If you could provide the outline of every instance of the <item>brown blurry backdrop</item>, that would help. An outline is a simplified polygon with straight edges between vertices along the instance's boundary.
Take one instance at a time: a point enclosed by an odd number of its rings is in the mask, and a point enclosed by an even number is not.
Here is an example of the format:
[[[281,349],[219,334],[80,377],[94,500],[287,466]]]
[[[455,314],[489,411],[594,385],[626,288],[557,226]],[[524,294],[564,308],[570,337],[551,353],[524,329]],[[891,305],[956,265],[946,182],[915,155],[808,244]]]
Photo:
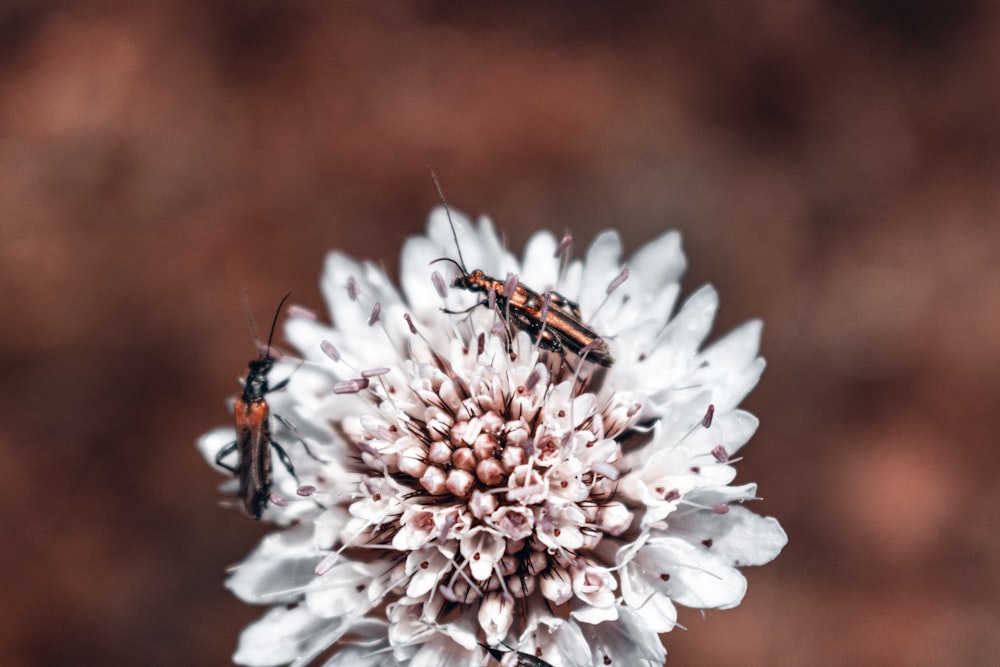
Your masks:
[[[533,229],[571,230],[582,246],[604,227],[620,228],[630,251],[668,227],[682,230],[691,265],[685,291],[710,280],[723,297],[715,335],[751,317],[763,317],[768,371],[745,405],[763,421],[740,466],[739,482],[760,482],[759,512],[779,517],[791,543],[771,566],[748,570],[749,594],[736,610],[682,613],[689,630],[666,635],[670,665],[992,665],[1000,663],[1000,413],[1000,15],[993,3],[969,1],[702,3],[506,3],[491,9],[447,3],[187,2],[5,2],[0,10],[0,345],[0,487],[3,497],[0,575],[0,665],[225,665],[241,627],[260,614],[223,590],[223,569],[249,551],[267,528],[218,506],[220,477],[195,452],[198,434],[229,419],[224,405],[254,351],[239,295],[247,288],[258,322],[266,322],[283,292],[309,308],[323,307],[316,283],[328,248],[376,259],[395,273],[402,241],[420,230],[437,197],[424,165],[433,164],[454,208],[491,215],[517,251]]]

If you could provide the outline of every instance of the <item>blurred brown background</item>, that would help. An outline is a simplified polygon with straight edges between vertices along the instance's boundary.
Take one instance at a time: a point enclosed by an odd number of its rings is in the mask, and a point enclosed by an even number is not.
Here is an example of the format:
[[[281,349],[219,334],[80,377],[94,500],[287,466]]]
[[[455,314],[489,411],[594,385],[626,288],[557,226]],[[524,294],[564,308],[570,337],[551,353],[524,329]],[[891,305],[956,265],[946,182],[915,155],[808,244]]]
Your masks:
[[[737,480],[760,482],[759,512],[779,517],[792,541],[775,563],[749,571],[749,596],[739,609],[681,615],[689,629],[668,634],[669,665],[992,665],[1000,663],[1000,414],[1000,17],[993,3],[969,1],[702,3],[506,3],[489,8],[440,2],[355,3],[158,1],[142,3],[5,2],[0,14],[0,314],[2,544],[0,551],[0,665],[227,665],[240,628],[259,614],[223,590],[223,568],[247,553],[267,528],[218,506],[220,477],[199,458],[194,443],[200,433],[228,419],[224,404],[254,352],[240,298],[246,287],[259,323],[289,289],[304,306],[322,308],[317,282],[327,248],[377,259],[394,272],[403,239],[420,230],[437,197],[424,165],[433,164],[454,207],[492,215],[516,250],[537,227],[574,232],[578,251],[602,227],[619,227],[630,251],[667,227],[682,229],[691,265],[685,290],[711,280],[723,296],[716,335],[751,317],[763,317],[768,372],[745,405],[763,419]]]

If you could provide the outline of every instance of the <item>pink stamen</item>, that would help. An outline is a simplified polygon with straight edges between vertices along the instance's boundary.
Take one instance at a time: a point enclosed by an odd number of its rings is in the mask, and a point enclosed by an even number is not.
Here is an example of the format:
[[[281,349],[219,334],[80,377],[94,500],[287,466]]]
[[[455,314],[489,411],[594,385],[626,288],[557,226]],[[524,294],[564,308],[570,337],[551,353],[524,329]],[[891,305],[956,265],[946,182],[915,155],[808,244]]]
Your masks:
[[[707,409],[706,413],[701,422],[701,425],[705,428],[711,427],[714,416],[715,408],[714,404],[710,404]]]
[[[447,295],[447,286],[445,280],[438,271],[434,271],[431,276],[432,282],[439,295],[443,300]]]
[[[339,559],[341,553],[335,552],[330,554],[318,563],[313,572],[318,576],[321,576],[330,571]]]
[[[452,603],[460,603],[464,601],[454,592],[450,586],[446,586],[442,584],[443,585],[439,585],[438,590],[445,599]]]
[[[303,485],[297,489],[296,493],[301,497],[309,497],[315,494],[317,490],[315,486],[309,485]]]
[[[381,311],[381,304],[378,302],[376,302],[373,308],[368,322],[369,326],[374,325],[379,319]]]
[[[386,374],[390,372],[390,368],[386,367],[380,367],[376,368],[362,371],[361,374],[362,378],[369,378],[378,377]]]
[[[515,292],[519,283],[519,279],[517,275],[513,274],[509,274],[504,284],[502,294],[504,297],[509,299]]]
[[[356,279],[352,276],[349,276],[347,282],[347,290],[349,297],[352,301],[356,301],[359,294],[359,290]]]
[[[609,295],[626,281],[629,276],[629,271],[626,266],[609,285],[606,290],[606,294]]]
[[[404,313],[404,318],[408,325],[409,329],[412,334],[416,335],[418,332],[415,326],[409,313]]]
[[[318,319],[316,313],[311,310],[301,306],[293,304],[294,305],[289,306],[287,313],[289,317],[296,318],[306,319],[314,321]]]
[[[572,236],[568,234],[562,238],[557,247],[553,255],[554,258],[560,258],[566,251],[572,242]]]
[[[591,351],[600,346],[604,343],[603,337],[597,337],[581,348],[580,356],[584,356]]]
[[[439,542],[444,543],[447,539],[448,534],[456,521],[456,516],[453,514],[446,514],[439,537]]]
[[[543,327],[546,320],[552,297],[552,293],[546,291],[541,310],[540,317],[543,323]]]
[[[526,380],[525,385],[525,389],[527,392],[531,392],[540,380],[541,375],[537,368],[532,370]]]
[[[401,435],[394,433],[384,426],[380,424],[377,429],[377,434],[380,440],[387,442],[395,442]]]
[[[320,345],[320,347],[324,354],[334,361],[338,363],[341,359],[341,355],[335,346],[329,340],[323,340]]]
[[[365,389],[369,386],[369,380],[364,378],[338,382],[333,386],[333,394],[346,394],[357,393]]]
[[[724,463],[729,461],[729,455],[726,449],[721,445],[719,445],[711,450],[713,456],[719,463]]]

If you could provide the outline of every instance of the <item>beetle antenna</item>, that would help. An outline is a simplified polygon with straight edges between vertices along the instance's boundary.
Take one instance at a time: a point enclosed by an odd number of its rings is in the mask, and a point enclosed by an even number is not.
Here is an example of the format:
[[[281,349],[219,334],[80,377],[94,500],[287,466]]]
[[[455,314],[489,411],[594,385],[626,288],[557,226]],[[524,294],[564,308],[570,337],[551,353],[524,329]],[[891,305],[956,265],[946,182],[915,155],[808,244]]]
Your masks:
[[[282,308],[287,299],[291,296],[292,292],[287,292],[279,303],[274,316],[270,330],[266,350],[265,358],[270,356],[271,346],[274,332],[276,327],[276,323]]]
[[[462,255],[460,245],[458,241],[456,229],[450,214],[450,210],[446,201],[440,184],[435,172],[429,164],[427,166],[435,186],[441,202],[445,210],[447,218],[451,227],[452,232],[459,258],[459,262],[455,262],[461,269],[464,274],[468,276],[468,271],[464,263],[464,259]]]
[[[464,275],[468,275],[463,266],[453,259],[448,257],[442,257],[434,260],[429,263],[433,264],[442,261],[450,262],[462,271]]]
[[[254,319],[250,307],[248,293],[248,289],[244,288],[242,292],[242,298],[244,309],[251,331],[256,349],[260,354],[260,340],[255,325]]]

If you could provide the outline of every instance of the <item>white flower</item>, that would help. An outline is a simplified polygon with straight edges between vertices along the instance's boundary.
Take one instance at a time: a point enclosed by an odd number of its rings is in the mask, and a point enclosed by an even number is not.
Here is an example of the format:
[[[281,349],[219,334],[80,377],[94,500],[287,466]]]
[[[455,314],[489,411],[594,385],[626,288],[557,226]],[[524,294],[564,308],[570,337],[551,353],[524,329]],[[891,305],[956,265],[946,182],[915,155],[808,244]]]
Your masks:
[[[323,656],[326,665],[484,666],[498,655],[513,664],[519,654],[536,657],[554,667],[662,665],[666,654],[657,636],[677,624],[675,603],[698,608],[730,608],[742,601],[746,581],[736,568],[771,561],[787,541],[774,518],[760,518],[741,504],[757,497],[755,485],[732,486],[734,456],[756,430],[757,419],[736,407],[759,378],[764,361],[757,356],[760,326],[756,321],[739,328],[703,350],[718,298],[710,286],[695,291],[671,318],[685,264],[678,233],[668,233],[645,246],[624,265],[615,232],[604,232],[593,242],[582,261],[564,261],[565,247],[549,233],[537,233],[529,242],[522,262],[507,253],[487,219],[475,227],[455,216],[458,246],[468,269],[477,268],[511,286],[516,282],[545,295],[549,289],[578,302],[582,320],[599,334],[611,356],[602,364],[574,354],[573,348],[542,349],[502,304],[504,294],[473,294],[444,284],[457,265],[433,262],[442,257],[459,259],[451,227],[443,209],[431,214],[427,236],[409,239],[402,256],[401,294],[375,264],[331,253],[321,282],[334,324],[325,325],[299,311],[286,324],[289,338],[306,361],[278,361],[271,383],[290,376],[286,390],[267,395],[273,412],[295,426],[317,457],[308,457],[298,437],[276,422],[274,436],[293,460],[298,481],[277,461],[274,465],[273,499],[265,518],[289,526],[267,538],[234,572],[227,585],[246,602],[272,605],[272,609],[242,633],[235,660],[248,665],[304,665]],[[233,439],[231,428],[204,435],[200,448],[210,462]],[[568,312],[571,306],[549,296],[547,305]],[[476,307],[501,296],[501,305]]]

